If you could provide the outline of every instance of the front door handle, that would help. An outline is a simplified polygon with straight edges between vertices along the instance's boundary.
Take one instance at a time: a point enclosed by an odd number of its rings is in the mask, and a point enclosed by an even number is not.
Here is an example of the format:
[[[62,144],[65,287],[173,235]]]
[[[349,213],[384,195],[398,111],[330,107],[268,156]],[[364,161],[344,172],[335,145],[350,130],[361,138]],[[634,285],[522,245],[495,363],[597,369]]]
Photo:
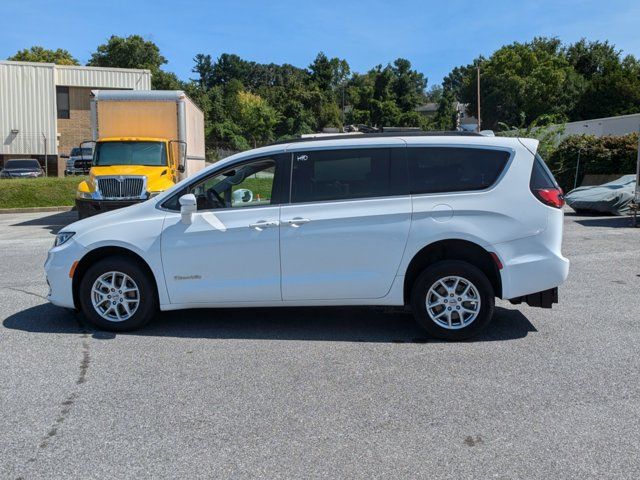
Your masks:
[[[292,219],[291,219],[286,222],[288,225],[296,228],[301,226],[302,225],[310,222],[311,220],[307,218],[296,217]]]
[[[249,227],[260,231],[266,228],[275,227],[279,226],[279,222],[275,221],[264,221],[262,220],[255,223],[249,224]]]

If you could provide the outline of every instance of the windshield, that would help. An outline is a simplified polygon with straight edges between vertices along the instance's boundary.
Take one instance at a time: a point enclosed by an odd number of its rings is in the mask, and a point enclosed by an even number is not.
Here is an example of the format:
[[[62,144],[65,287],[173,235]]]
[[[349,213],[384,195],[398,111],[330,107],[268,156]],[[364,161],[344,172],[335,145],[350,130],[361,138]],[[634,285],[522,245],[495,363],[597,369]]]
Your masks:
[[[27,159],[23,160],[6,160],[4,169],[40,169],[40,165],[38,161],[34,159]]]
[[[94,161],[94,165],[99,166],[124,165],[163,166],[167,165],[167,158],[165,146],[163,142],[139,141],[124,141],[122,142],[106,142],[97,144]]]
[[[88,157],[92,156],[92,148],[79,148],[77,147],[72,149],[70,156],[79,156]]]

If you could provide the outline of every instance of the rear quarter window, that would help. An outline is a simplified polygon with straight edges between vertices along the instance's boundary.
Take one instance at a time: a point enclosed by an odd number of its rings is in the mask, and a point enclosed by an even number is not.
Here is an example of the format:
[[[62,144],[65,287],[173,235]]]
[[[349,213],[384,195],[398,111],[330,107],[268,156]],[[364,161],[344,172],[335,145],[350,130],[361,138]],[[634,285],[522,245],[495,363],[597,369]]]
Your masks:
[[[510,157],[510,152],[483,148],[443,147],[409,147],[407,153],[410,188],[411,194],[453,192],[483,190],[494,184],[504,169]]]
[[[531,190],[547,189],[552,188],[558,188],[558,184],[544,161],[539,154],[536,154],[531,174],[530,185]]]

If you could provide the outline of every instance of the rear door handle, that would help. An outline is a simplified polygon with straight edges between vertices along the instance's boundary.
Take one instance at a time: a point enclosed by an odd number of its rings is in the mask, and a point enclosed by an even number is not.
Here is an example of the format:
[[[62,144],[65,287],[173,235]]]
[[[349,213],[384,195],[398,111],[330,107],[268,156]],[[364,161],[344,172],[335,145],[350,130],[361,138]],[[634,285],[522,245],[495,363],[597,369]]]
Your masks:
[[[288,225],[296,228],[302,225],[310,222],[311,220],[307,218],[296,217],[296,218],[291,219],[286,222]]]
[[[275,221],[264,221],[262,220],[255,223],[249,224],[249,227],[258,230],[262,230],[266,228],[275,227],[279,226],[279,222]]]

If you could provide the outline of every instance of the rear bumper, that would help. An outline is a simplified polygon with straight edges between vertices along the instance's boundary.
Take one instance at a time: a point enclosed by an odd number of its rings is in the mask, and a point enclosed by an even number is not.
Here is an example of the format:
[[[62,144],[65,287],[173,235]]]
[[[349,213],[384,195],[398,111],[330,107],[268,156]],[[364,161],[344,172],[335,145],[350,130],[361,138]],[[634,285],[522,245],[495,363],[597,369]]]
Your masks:
[[[84,218],[101,213],[118,209],[140,203],[145,200],[125,200],[119,201],[93,200],[75,199],[76,206],[80,218]]]
[[[557,288],[566,280],[569,270],[569,260],[543,243],[536,241],[535,236],[525,239],[494,245],[494,250],[502,261],[504,269],[500,270],[502,285],[502,299],[512,299],[516,301],[549,303],[548,296],[554,294],[545,294],[545,298],[536,300],[535,296]],[[528,299],[524,297],[532,296]]]
[[[558,303],[558,288],[556,287],[551,289],[515,298],[508,300],[513,304],[520,304],[524,302],[533,307],[548,308],[552,308],[552,304]]]

